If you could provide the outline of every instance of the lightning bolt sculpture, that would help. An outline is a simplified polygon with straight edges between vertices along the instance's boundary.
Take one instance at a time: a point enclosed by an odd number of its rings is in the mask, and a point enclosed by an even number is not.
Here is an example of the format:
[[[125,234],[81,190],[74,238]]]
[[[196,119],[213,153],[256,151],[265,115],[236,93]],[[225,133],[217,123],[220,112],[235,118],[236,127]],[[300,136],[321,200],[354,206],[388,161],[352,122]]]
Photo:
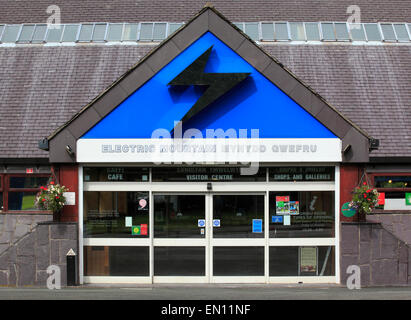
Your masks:
[[[204,86],[208,87],[203,94],[183,117],[180,121],[183,123],[187,121],[191,118],[237,85],[248,77],[251,73],[203,73],[213,47],[212,46],[208,49],[191,64],[170,82],[167,84],[174,86],[186,86],[191,85]]]

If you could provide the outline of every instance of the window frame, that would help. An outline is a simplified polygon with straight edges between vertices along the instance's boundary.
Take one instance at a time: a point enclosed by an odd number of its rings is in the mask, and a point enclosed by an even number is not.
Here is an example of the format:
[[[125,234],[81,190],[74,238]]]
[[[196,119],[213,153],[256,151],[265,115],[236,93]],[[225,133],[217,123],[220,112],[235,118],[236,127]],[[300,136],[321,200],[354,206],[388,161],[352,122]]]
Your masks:
[[[50,178],[52,174],[42,173],[35,173],[31,174],[19,173],[5,173],[0,175],[0,182],[1,180],[0,192],[3,192],[3,209],[0,213],[3,214],[7,213],[8,214],[22,214],[20,213],[29,214],[38,214],[47,213],[51,214],[51,211],[47,210],[9,210],[9,192],[39,192],[41,188],[10,188],[9,185],[11,177],[46,177]]]
[[[387,192],[411,192],[411,185],[410,187],[402,188],[380,188],[382,187],[376,188],[375,185],[375,177],[380,176],[411,176],[411,172],[394,172],[396,173],[388,172],[379,172],[377,173],[369,173],[368,176],[369,176],[372,187],[376,189],[379,193],[382,192],[386,193]],[[391,213],[409,213],[411,210],[411,208],[407,210],[390,210],[380,209],[376,208],[378,209],[373,209],[372,213],[383,213],[387,212]]]

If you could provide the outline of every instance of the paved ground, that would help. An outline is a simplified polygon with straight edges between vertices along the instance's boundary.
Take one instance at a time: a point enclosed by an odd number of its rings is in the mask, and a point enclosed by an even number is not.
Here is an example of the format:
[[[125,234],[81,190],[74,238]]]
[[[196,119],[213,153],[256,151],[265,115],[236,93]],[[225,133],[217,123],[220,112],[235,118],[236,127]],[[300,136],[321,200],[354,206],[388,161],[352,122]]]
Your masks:
[[[0,300],[124,300],[238,300],[360,300],[411,300],[411,287],[364,288],[357,290],[350,290],[344,287],[332,286],[313,286],[303,285],[299,286],[249,285],[171,285],[137,286],[119,286],[102,287],[95,286],[88,286],[65,288],[58,290],[49,290],[45,288],[0,288]]]

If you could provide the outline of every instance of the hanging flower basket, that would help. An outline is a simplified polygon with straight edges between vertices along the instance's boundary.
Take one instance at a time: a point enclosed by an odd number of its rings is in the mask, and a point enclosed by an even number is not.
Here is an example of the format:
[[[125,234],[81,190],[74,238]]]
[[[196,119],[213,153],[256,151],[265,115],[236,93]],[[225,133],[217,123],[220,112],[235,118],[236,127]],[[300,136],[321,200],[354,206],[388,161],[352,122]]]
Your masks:
[[[65,204],[66,200],[63,193],[69,190],[64,186],[59,185],[54,183],[52,180],[47,187],[41,186],[39,192],[36,197],[36,206],[41,210],[47,210],[52,211],[55,220],[60,220],[60,214]]]
[[[363,182],[362,185],[356,187],[353,191],[353,195],[352,200],[349,204],[349,207],[355,209],[357,212],[359,221],[366,221],[366,215],[372,212],[372,211],[378,203],[379,194],[376,189],[372,188],[365,182]]]

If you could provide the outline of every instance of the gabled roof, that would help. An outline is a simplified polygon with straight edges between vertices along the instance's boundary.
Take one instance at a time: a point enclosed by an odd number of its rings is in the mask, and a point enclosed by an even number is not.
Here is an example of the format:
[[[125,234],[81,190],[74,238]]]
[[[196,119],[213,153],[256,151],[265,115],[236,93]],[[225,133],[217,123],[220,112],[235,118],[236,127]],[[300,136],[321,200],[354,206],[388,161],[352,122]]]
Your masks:
[[[342,159],[346,162],[367,162],[369,158],[370,136],[339,112],[299,79],[232,24],[213,7],[206,6],[185,25],[160,44],[92,101],[70,120],[49,136],[50,162],[75,162],[76,142],[81,136],[97,123],[179,54],[208,30],[212,33],[273,83],[326,127],[342,140],[343,148],[351,146]],[[66,150],[67,145],[74,152],[70,155]]]

